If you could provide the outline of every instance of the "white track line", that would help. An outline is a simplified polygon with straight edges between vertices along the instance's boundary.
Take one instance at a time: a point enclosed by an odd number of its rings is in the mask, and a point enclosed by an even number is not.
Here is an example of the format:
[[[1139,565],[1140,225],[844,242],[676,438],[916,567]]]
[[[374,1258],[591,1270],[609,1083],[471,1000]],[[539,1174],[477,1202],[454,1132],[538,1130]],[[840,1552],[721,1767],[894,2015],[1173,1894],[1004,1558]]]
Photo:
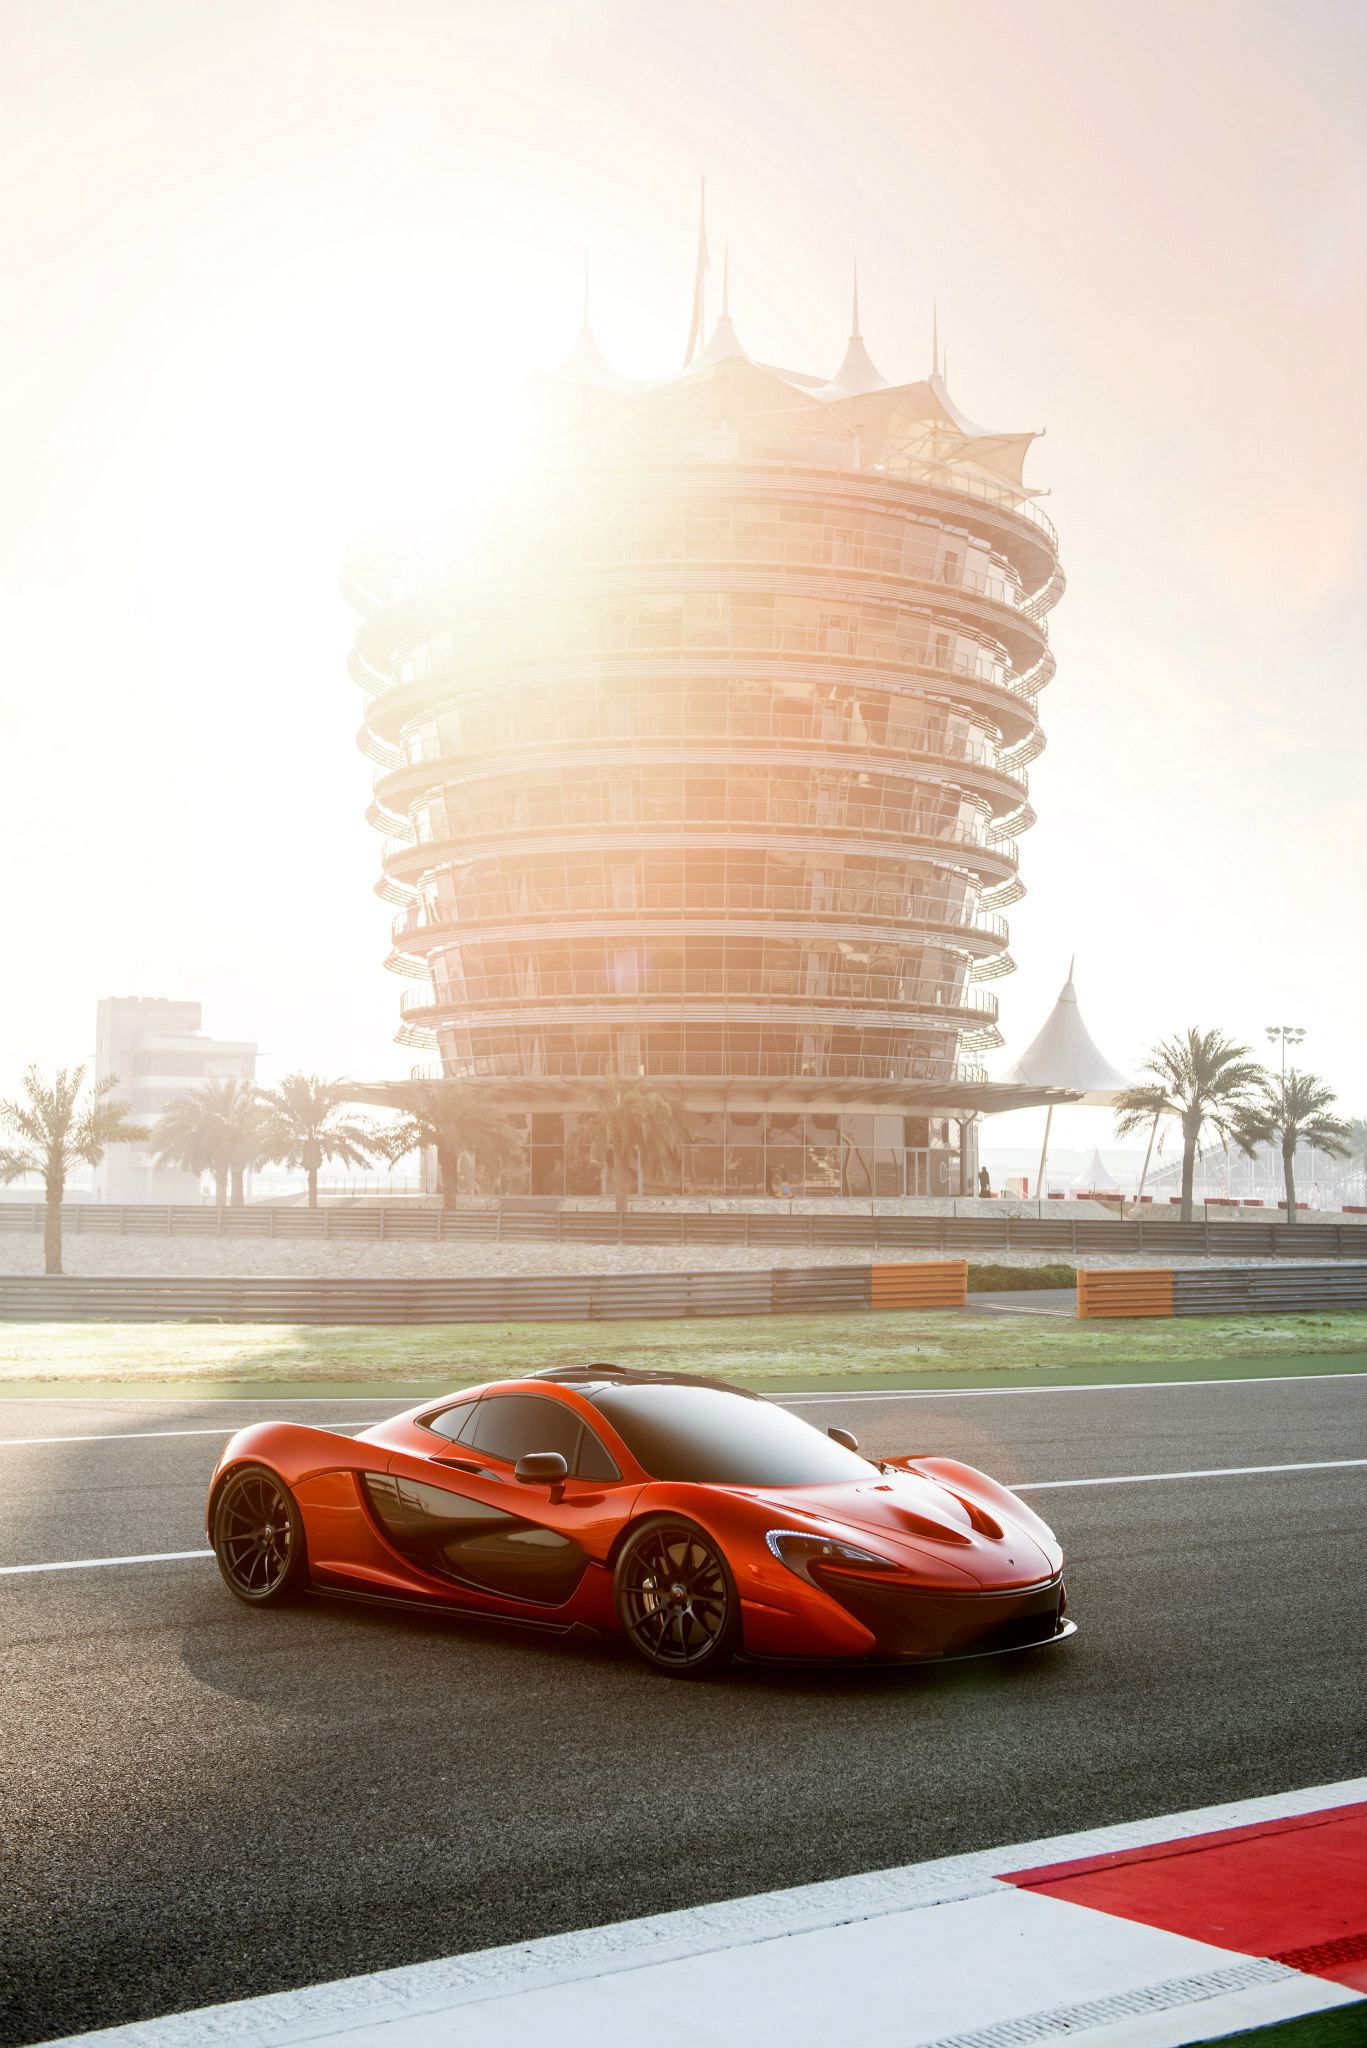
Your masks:
[[[782,1406],[799,1407],[857,1402],[928,1399],[932,1400],[1139,1391],[1236,1386],[1253,1386],[1362,1379],[1367,1380],[1367,1371],[1354,1367],[1340,1372],[1153,1381],[1086,1383],[1039,1386],[1001,1386],[960,1389],[890,1389],[885,1392],[867,1390],[800,1396],[790,1394],[774,1397]]]
[[[20,1575],[103,1567],[208,1558],[214,1555],[211,1549],[198,1549],[173,1552],[123,1556],[114,1556],[44,1563],[0,1566],[0,1575]]]
[[[1229,1468],[1210,1468],[1137,1475],[1122,1475],[1015,1484],[1011,1487],[1012,1492],[1025,1493],[1036,1491],[1123,1485],[1169,1481],[1287,1473],[1367,1466],[1367,1458],[1358,1458]]]
[[[228,1436],[249,1425],[234,1423],[206,1428],[130,1431],[10,1438],[0,1438],[0,1448],[49,1444],[115,1442],[163,1438],[214,1436]],[[365,1427],[364,1423],[345,1420],[312,1423],[307,1426],[340,1432]]]
[[[1038,1491],[1149,1483],[1161,1481],[1325,1470],[1367,1466],[1367,1458],[1232,1468],[1220,1468],[1139,1475],[1125,1475],[1015,1484],[1010,1491],[1023,1494]],[[142,1564],[213,1556],[211,1549],[97,1558],[80,1560],[0,1566],[0,1576],[38,1573],[108,1566]]]
[[[771,1397],[776,1404],[792,1408],[861,1402],[884,1403],[908,1400],[944,1400],[1050,1394],[1102,1393],[1235,1386],[1252,1386],[1367,1379],[1367,1372],[1353,1369],[1337,1373],[1270,1375],[1218,1379],[1092,1383],[1072,1385],[946,1389],[897,1389],[802,1396],[788,1394]],[[146,1438],[233,1434],[243,1423],[200,1428],[89,1433],[0,1439],[0,1448],[62,1443],[118,1441]],[[290,1397],[273,1403],[268,1396],[231,1405],[261,1405],[278,1409],[298,1402],[311,1405],[314,1397]],[[315,1422],[308,1426],[338,1430],[365,1427],[364,1422]],[[381,1397],[342,1397],[378,1407],[382,1406]],[[23,1400],[40,1400],[44,1397],[19,1397]],[[466,1390],[450,1389],[456,1395]]]

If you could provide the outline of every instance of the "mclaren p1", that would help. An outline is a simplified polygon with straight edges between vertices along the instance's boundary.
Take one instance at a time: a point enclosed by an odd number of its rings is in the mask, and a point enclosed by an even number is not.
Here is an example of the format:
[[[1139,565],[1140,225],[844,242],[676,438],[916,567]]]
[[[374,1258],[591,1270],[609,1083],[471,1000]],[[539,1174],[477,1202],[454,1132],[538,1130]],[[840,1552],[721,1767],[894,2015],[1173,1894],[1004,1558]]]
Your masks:
[[[207,1528],[226,1586],[248,1605],[276,1604],[312,1589],[555,1632],[619,1633],[640,1657],[661,1673],[696,1676],[732,1658],[925,1662],[1038,1648],[1070,1637],[1061,1548],[1047,1525],[1005,1486],[975,1468],[932,1454],[866,1460],[846,1430],[821,1431],[784,1407],[721,1381],[598,1364],[499,1381],[429,1401],[354,1435],[284,1421],[255,1424],[230,1439],[212,1476]]]

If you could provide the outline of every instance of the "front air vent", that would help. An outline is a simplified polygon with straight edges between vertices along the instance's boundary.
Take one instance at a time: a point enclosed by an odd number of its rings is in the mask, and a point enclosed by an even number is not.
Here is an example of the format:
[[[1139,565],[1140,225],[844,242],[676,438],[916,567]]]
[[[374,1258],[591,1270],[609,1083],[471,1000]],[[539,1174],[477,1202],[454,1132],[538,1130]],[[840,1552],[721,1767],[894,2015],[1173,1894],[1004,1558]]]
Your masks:
[[[911,1509],[899,1507],[896,1512],[899,1523],[914,1535],[942,1544],[967,1545],[973,1540],[968,1532],[951,1524],[922,1515]]]
[[[1004,1534],[1003,1526],[977,1502],[970,1497],[956,1493],[954,1497],[966,1511],[974,1529],[979,1533],[994,1540],[1000,1540]]]

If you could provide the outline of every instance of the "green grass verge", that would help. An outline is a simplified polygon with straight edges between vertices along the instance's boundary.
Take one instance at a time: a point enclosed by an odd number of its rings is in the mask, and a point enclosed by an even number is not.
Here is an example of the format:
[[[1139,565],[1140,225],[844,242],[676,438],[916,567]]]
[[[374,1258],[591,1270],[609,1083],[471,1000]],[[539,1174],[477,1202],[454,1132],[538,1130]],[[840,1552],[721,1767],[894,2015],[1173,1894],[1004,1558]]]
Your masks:
[[[1077,1268],[1064,1264],[1050,1264],[1026,1267],[969,1263],[967,1284],[969,1293],[1012,1292],[1046,1289],[1076,1289]]]
[[[717,1373],[750,1384],[909,1384],[913,1379],[976,1384],[1012,1372],[1059,1374],[1067,1378],[1199,1376],[1199,1369],[1219,1362],[1367,1360],[1367,1312],[1103,1322],[926,1310],[638,1322],[362,1327],[188,1323],[53,1323],[0,1326],[0,1393],[93,1387],[129,1392],[170,1388],[457,1385],[535,1366],[609,1359],[663,1369]]]

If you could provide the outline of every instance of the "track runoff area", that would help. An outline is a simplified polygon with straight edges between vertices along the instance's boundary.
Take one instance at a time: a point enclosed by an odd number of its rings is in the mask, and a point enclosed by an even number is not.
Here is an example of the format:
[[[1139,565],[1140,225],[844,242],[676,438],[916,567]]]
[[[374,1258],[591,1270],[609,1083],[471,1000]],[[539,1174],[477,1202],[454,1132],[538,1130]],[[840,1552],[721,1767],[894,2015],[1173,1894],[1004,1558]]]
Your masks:
[[[910,2048],[1017,2048],[1024,2043],[1186,2044],[1289,2023],[1270,2048],[1367,2039],[1367,1374],[784,1398],[813,1422],[851,1427],[871,1454],[934,1449],[981,1463],[1032,1499],[1066,1542],[1076,1639],[1040,1654],[921,1672],[737,1671],[714,1684],[671,1685],[607,1644],[560,1644],[320,1601],[277,1615],[241,1610],[220,1585],[200,1524],[205,1481],[224,1436],[284,1402],[24,1400],[0,1405],[7,1844],[5,1942],[10,1954],[0,2039],[19,2044],[98,2032],[149,2048],[330,2039],[478,2045],[551,2035],[567,2043],[823,2043],[867,2024]],[[360,1428],[387,1410],[371,1399],[289,1403],[310,1420]]]

